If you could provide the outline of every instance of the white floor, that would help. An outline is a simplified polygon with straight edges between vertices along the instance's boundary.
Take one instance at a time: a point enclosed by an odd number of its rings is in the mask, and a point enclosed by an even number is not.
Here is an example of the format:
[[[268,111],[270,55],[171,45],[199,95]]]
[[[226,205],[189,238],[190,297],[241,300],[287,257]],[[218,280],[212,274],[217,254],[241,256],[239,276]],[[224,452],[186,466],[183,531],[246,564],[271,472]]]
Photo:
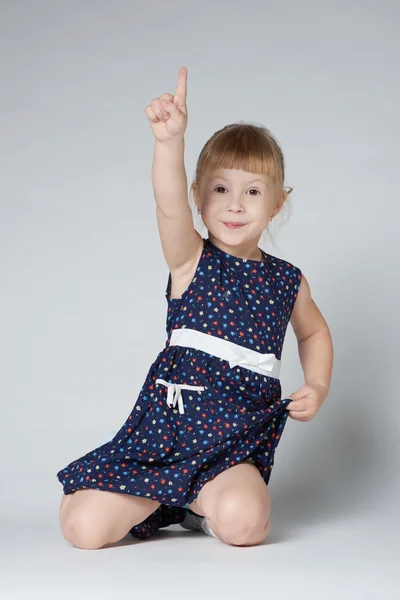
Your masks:
[[[313,515],[302,506],[298,514],[276,505],[271,517],[272,527],[269,537],[263,545],[252,547],[232,547],[202,533],[187,531],[176,525],[160,531],[156,536],[146,541],[140,541],[128,536],[118,544],[94,551],[79,550],[63,540],[53,514],[47,521],[26,524],[3,520],[0,568],[0,598],[7,600],[26,597],[33,598],[122,598],[132,600],[158,598],[164,600],[229,598],[233,599],[256,598],[280,600],[290,598],[313,600],[323,598],[373,600],[397,600],[400,596],[399,517],[395,508],[370,512],[350,518],[332,513]]]

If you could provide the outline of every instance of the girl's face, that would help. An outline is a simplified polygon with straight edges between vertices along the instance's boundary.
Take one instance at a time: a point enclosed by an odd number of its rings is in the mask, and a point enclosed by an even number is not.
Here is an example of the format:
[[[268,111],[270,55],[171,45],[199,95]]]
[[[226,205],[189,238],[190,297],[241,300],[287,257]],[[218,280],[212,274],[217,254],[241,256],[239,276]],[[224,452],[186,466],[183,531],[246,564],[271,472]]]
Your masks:
[[[202,219],[210,234],[210,238],[216,239],[228,246],[238,246],[245,250],[257,243],[270,218],[276,215],[282,207],[285,197],[283,188],[277,190],[277,184],[267,175],[232,169],[220,169],[207,173],[202,178],[200,188],[195,185],[193,187],[197,208],[201,210]],[[229,228],[224,224],[228,222],[241,223],[242,227]]]

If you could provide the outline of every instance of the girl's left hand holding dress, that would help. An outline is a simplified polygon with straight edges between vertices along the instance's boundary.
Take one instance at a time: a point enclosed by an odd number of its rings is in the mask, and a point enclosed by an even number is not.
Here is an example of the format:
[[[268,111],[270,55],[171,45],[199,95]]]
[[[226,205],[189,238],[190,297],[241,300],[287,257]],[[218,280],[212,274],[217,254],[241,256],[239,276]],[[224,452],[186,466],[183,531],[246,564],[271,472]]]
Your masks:
[[[319,384],[306,384],[302,386],[294,393],[286,397],[292,399],[292,402],[285,407],[289,411],[289,417],[298,421],[309,421],[314,418],[319,411],[327,395],[325,388]]]

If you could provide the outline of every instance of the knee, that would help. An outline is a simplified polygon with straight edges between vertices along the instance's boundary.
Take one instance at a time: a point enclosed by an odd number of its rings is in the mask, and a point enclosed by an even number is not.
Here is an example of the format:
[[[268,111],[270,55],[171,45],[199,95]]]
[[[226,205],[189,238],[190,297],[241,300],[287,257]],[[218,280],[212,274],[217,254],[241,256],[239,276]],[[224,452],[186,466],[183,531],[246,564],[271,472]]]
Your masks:
[[[67,541],[79,548],[89,550],[99,549],[105,545],[108,541],[105,536],[105,533],[99,524],[95,523],[89,512],[83,509],[76,509],[62,519],[61,524],[62,534]]]
[[[222,495],[219,499],[215,516],[216,529],[223,539],[223,540],[232,545],[254,545],[262,543],[268,534],[270,527],[269,515],[265,508],[259,500],[246,498],[246,495],[234,494],[231,492]]]

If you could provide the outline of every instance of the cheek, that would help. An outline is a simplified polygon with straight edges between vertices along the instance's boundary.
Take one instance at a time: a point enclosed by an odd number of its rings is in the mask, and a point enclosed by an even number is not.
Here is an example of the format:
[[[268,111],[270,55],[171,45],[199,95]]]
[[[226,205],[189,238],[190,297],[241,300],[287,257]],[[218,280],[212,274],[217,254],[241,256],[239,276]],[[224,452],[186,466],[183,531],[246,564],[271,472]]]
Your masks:
[[[216,214],[217,214],[220,209],[220,206],[218,202],[214,200],[209,198],[203,203],[202,207],[202,213],[208,216],[212,216]]]

